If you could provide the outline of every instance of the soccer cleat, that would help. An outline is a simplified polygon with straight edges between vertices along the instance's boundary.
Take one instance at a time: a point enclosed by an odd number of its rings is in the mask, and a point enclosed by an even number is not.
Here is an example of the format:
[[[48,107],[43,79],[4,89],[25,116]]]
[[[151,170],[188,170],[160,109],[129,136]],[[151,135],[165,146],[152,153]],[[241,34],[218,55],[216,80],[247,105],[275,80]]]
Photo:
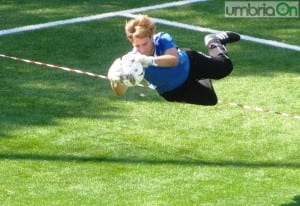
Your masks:
[[[227,45],[225,44],[235,42],[240,40],[240,35],[237,33],[229,31],[225,31],[227,32],[218,32],[220,33],[206,35],[204,39],[204,44],[205,42],[206,47],[210,48],[212,43],[221,43],[223,45]]]

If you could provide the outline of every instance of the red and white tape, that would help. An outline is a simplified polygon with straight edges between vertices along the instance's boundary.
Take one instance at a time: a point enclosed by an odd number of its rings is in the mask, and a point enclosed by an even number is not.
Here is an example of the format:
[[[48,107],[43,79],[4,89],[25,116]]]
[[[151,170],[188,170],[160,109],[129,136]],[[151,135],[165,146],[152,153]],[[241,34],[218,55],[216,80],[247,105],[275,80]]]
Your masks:
[[[235,107],[239,107],[244,109],[256,111],[261,112],[274,114],[286,117],[294,118],[296,119],[300,119],[300,115],[293,114],[289,114],[284,112],[279,112],[263,108],[259,107],[252,106],[240,104],[238,103],[228,102],[220,100],[218,102],[219,104],[223,104]]]
[[[0,57],[6,58],[27,63],[51,68],[60,69],[69,72],[85,75],[94,77],[108,80],[108,77],[106,76],[93,73],[67,67],[50,64],[37,61],[30,60],[16,57],[2,54],[0,54]],[[300,119],[300,115],[284,113],[285,112],[278,112],[258,107],[250,106],[242,104],[229,102],[220,100],[219,99],[218,103],[235,107],[239,107],[244,109],[273,114],[279,115],[284,117],[288,117],[298,119]],[[154,88],[153,87],[141,84],[136,85],[138,86],[148,88],[153,90]]]
[[[74,69],[66,67],[60,66],[55,65],[41,62],[15,57],[2,54],[0,54],[0,57],[12,59],[17,61],[21,61],[26,63],[33,64],[46,67],[52,68],[59,69],[70,72],[86,75],[95,77],[104,79],[108,79],[107,76],[97,74],[89,72],[81,71],[83,70]]]
[[[27,63],[41,66],[63,70],[69,72],[85,75],[94,77],[108,80],[108,77],[103,75],[98,74],[90,72],[83,71],[78,69],[70,68],[62,66],[52,65],[54,64],[45,63],[37,61],[21,58],[7,55],[3,54],[0,54],[0,57],[6,58],[10,59]],[[145,87],[147,88],[148,86],[142,84],[139,84],[136,86]],[[151,89],[153,88],[148,87]]]

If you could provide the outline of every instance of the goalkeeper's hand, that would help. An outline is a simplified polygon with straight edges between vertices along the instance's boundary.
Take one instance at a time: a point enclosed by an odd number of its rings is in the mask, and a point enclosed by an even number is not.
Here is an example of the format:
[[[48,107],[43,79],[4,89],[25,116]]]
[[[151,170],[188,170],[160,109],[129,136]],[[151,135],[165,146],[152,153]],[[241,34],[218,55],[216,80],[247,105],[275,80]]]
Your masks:
[[[141,63],[144,69],[145,68],[146,68],[150,66],[157,66],[157,64],[156,64],[153,56],[149,56],[138,54],[139,55],[135,55],[135,61],[137,61]]]
[[[120,82],[122,77],[123,71],[122,66],[122,62],[121,58],[117,58],[113,63],[109,69],[108,72],[108,78],[112,83],[116,83],[116,84]]]
[[[150,66],[157,66],[157,65],[154,60],[154,57],[152,56],[145,56],[147,55],[137,54],[129,53],[125,55],[121,58],[124,59],[125,59],[129,62],[140,62],[142,64],[143,68],[146,68]]]
[[[126,91],[127,91],[128,87],[122,83],[123,73],[122,62],[121,58],[117,58],[113,63],[109,69],[108,72],[108,78],[110,81],[111,87],[115,95],[120,96],[121,96],[125,95]]]

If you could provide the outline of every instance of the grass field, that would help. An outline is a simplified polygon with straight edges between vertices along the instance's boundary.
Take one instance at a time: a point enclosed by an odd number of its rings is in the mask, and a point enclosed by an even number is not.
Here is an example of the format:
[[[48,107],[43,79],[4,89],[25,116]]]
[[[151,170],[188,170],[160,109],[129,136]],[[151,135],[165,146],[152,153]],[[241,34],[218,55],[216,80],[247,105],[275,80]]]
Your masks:
[[[2,206],[29,205],[203,205],[295,206],[300,204],[300,119],[219,104],[213,107],[208,107],[166,102],[153,90],[137,87],[131,88],[125,97],[120,98],[113,95],[108,81],[2,58],[0,62],[0,201]],[[113,16],[99,20],[58,26],[0,36],[0,53],[83,70],[105,75],[113,60],[129,51],[131,46],[124,36],[123,26],[127,18],[120,16]],[[233,73],[223,80],[213,81],[220,100],[260,107],[290,114],[300,115],[300,70],[299,66],[300,52],[242,40],[237,44],[228,45],[228,50],[235,67]],[[219,30],[233,30],[244,35],[281,42],[292,45],[300,45],[300,19],[274,18],[224,18],[224,1],[210,0],[176,7],[144,11],[151,17]],[[26,1],[16,0],[3,0],[0,4],[0,30],[24,26],[149,6],[170,2],[166,0],[144,1],[132,0],[127,2],[112,0],[53,0],[49,1],[35,0]],[[203,42],[204,33],[178,28],[171,25],[158,24],[158,30],[171,33],[178,45],[206,52]]]

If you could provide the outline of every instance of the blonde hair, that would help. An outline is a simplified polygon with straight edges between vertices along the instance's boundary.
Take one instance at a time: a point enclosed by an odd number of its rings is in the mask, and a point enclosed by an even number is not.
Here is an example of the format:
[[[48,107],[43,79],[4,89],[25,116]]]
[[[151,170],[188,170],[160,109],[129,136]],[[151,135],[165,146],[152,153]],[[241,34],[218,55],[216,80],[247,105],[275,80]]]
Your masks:
[[[137,38],[143,38],[148,37],[152,38],[153,34],[154,35],[156,28],[156,26],[154,22],[146,15],[137,15],[139,16],[134,19],[132,19],[127,22],[126,23],[125,28],[125,32],[127,37],[130,42],[132,42],[134,37]]]

